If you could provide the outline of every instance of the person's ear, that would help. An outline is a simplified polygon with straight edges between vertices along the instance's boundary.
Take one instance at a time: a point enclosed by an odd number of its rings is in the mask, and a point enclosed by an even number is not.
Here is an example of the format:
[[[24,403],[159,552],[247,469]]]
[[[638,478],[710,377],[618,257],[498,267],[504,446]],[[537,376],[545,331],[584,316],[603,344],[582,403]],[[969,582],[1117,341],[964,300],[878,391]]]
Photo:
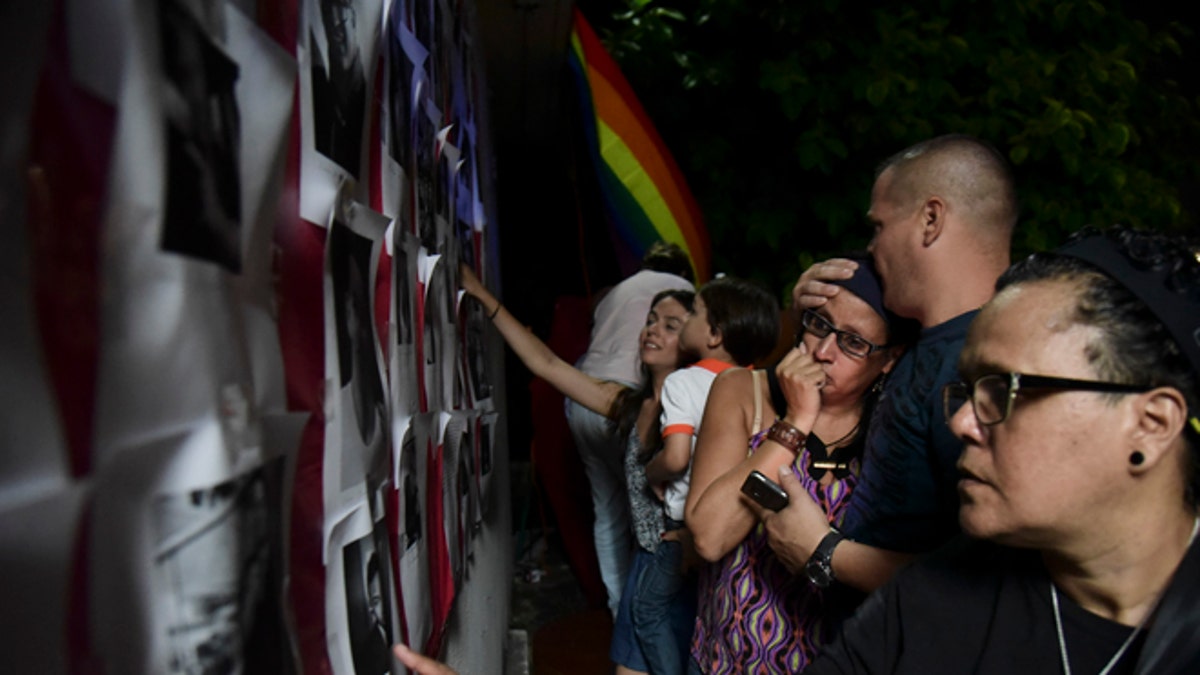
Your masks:
[[[1158,387],[1148,392],[1131,397],[1133,423],[1130,438],[1131,452],[1141,455],[1137,460],[1130,459],[1130,468],[1134,473],[1143,472],[1163,461],[1177,445],[1176,441],[1184,433],[1188,412],[1186,400],[1180,391],[1172,387]]]
[[[893,369],[896,363],[903,354],[905,350],[905,347],[891,347],[886,350],[886,359],[885,363],[881,369],[881,374],[887,374]]]
[[[921,207],[920,215],[922,228],[922,238],[924,246],[929,247],[941,236],[945,224],[946,210],[946,203],[939,196],[930,196]]]
[[[721,330],[710,325],[709,332],[709,336],[707,342],[709,348],[714,350],[722,346],[723,342],[723,334]]]

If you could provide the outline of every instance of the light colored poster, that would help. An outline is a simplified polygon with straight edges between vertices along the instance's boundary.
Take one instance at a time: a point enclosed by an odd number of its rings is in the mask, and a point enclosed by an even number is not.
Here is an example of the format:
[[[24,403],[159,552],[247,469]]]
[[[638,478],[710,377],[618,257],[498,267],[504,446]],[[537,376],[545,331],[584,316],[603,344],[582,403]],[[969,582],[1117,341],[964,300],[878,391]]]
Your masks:
[[[390,646],[403,638],[399,612],[403,611],[397,596],[398,587],[392,550],[394,541],[389,528],[388,509],[389,498],[396,493],[389,454],[384,454],[369,468],[366,480],[367,504],[354,510],[345,520],[334,527],[326,556],[326,625],[330,660],[334,672],[360,675],[390,673],[391,659]]]
[[[300,216],[319,225],[327,223],[344,184],[349,184],[351,192],[357,199],[366,197],[357,187],[365,177],[368,106],[377,58],[382,10],[382,0],[301,0],[301,29],[298,36],[297,54],[299,63],[301,102],[301,171]]]
[[[373,322],[375,278],[387,223],[385,217],[354,201],[343,193],[328,225],[325,262],[325,349],[326,377],[324,483],[326,528],[330,528],[366,501],[365,482],[369,470],[386,451],[387,426],[390,422],[384,377],[382,353]]]
[[[490,503],[494,499],[491,486],[495,468],[494,463],[495,459],[494,452],[496,445],[496,431],[499,414],[495,412],[483,412],[477,419],[477,435],[476,440],[478,461],[476,465],[479,488],[479,499],[480,517],[484,518],[488,514]]]
[[[279,597],[283,587],[282,522],[283,462],[280,458],[261,467],[212,486],[155,495],[150,502],[150,525],[153,542],[152,590],[158,606],[156,627],[160,632],[166,655],[159,672],[182,674],[200,672],[288,672],[293,669]]]
[[[290,653],[279,595],[283,585],[284,460],[270,455],[284,447],[243,447],[231,453],[225,422],[215,413],[179,429],[121,448],[96,472],[87,545],[89,565],[87,603],[96,661],[110,672],[185,673],[226,664],[234,670],[265,668],[272,672],[289,672]],[[253,438],[262,438],[260,421],[252,416]]]
[[[220,420],[226,450],[237,464],[240,452],[254,457],[259,443],[253,422],[261,405],[282,405],[281,366],[277,357],[263,358],[276,334],[265,299],[251,312],[241,301],[270,296],[270,273],[259,271],[253,276],[237,275],[250,241],[261,241],[265,224],[256,219],[271,199],[265,180],[240,180],[241,175],[269,173],[282,150],[283,132],[244,142],[243,124],[256,128],[286,125],[290,108],[286,93],[292,72],[276,46],[233,8],[221,25],[223,43],[193,11],[192,4],[144,2],[128,35],[139,58],[129,58],[120,101],[111,182],[104,227],[102,280],[107,291],[103,306],[95,438],[96,463],[102,463],[121,447],[137,447],[150,438],[174,434],[203,418],[215,417]],[[262,91],[279,91],[281,100],[241,107],[241,99]],[[190,47],[167,59],[161,45],[187,42]],[[210,192],[195,185],[218,173],[223,174]],[[212,199],[222,204],[214,209],[198,206]],[[223,192],[229,179],[237,181],[236,190]],[[237,203],[224,202],[234,192]],[[275,391],[273,402],[263,394]]]
[[[430,635],[431,623],[431,600],[429,578],[429,554],[427,524],[425,516],[427,491],[426,474],[428,466],[426,448],[430,442],[432,422],[429,414],[409,418],[397,433],[394,460],[398,476],[396,480],[397,534],[400,549],[396,554],[396,567],[403,607],[408,644],[423,645]]]
[[[389,231],[393,241],[392,254],[391,315],[389,325],[390,340],[388,353],[393,419],[405,419],[419,411],[420,397],[418,392],[419,380],[417,373],[417,326],[418,290],[421,286],[418,267],[419,245],[413,234],[394,226]]]
[[[489,374],[487,344],[487,333],[490,322],[487,316],[487,311],[482,304],[467,297],[463,291],[456,292],[458,323],[462,336],[459,342],[459,358],[456,378],[463,393],[462,408],[480,410],[494,410],[494,388]]]
[[[372,499],[351,511],[332,528],[326,552],[326,631],[329,660],[334,674],[341,675],[378,675],[390,673],[391,663],[390,646],[396,641],[393,585],[390,563],[391,557],[385,518],[374,505],[382,506],[382,491],[388,489],[382,485],[372,492]]]
[[[452,416],[449,412],[430,413],[430,433],[426,440],[427,463],[426,482],[426,529],[429,560],[429,587],[431,610],[431,631],[424,652],[438,652],[456,590],[453,562],[454,548],[453,520],[452,493],[448,489],[455,465],[447,462],[445,441]]]
[[[455,590],[461,589],[465,566],[465,549],[464,514],[468,507],[466,500],[470,493],[467,487],[467,467],[463,452],[468,420],[460,413],[447,413],[445,417],[442,444],[442,465],[441,488],[444,518],[444,527],[451,575]]]
[[[481,431],[480,418],[482,414],[477,411],[464,411],[465,425],[462,454],[464,461],[465,473],[464,480],[466,484],[461,489],[467,492],[467,509],[463,518],[464,526],[469,535],[466,551],[468,566],[473,557],[473,541],[482,527],[481,485],[479,479],[479,435]]]
[[[449,410],[455,408],[455,370],[457,357],[454,312],[455,291],[452,287],[453,279],[444,257],[439,255],[429,255],[422,247],[417,262],[419,276],[417,312],[419,375],[422,410]]]

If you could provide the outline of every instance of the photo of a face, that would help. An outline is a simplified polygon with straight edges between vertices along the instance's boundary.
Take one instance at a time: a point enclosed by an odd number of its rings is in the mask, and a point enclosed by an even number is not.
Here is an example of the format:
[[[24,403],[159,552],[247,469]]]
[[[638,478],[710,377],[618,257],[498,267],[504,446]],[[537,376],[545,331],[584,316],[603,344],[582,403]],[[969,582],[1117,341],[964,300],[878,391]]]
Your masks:
[[[347,614],[352,657],[356,674],[382,675],[390,672],[391,620],[391,592],[387,577],[387,564],[386,549],[378,549],[376,535],[372,533],[342,548]]]
[[[330,230],[329,240],[332,276],[335,304],[335,315],[340,378],[340,386],[350,388],[354,419],[363,443],[370,446],[382,430],[385,417],[385,403],[375,344],[370,282],[373,248],[372,240],[356,234],[336,218]]]
[[[311,70],[314,142],[317,151],[330,159],[355,178],[359,176],[366,101],[366,81],[357,34],[357,10],[352,0],[318,0],[319,19],[324,37],[323,44],[316,31],[310,30],[308,39],[312,65]]]
[[[166,200],[161,246],[165,250],[216,263],[233,272],[240,272],[242,265],[241,183],[239,166],[240,120],[234,89],[239,74],[238,65],[215,44],[195,18],[177,2],[163,2],[159,13],[164,81],[161,93],[166,129],[167,155]]]

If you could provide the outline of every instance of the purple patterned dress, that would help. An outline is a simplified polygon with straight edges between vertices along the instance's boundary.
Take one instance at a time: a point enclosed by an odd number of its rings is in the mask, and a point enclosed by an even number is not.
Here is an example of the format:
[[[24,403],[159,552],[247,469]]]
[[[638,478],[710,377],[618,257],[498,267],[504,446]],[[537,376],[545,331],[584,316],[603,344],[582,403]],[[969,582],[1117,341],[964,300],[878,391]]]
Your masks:
[[[764,527],[759,523],[743,541],[718,562],[703,568],[699,579],[699,608],[691,649],[692,657],[704,673],[795,673],[804,669],[863,597],[858,592],[836,583],[825,589],[817,589],[802,575],[793,575],[770,549]],[[834,524],[838,524],[858,477],[861,466],[858,451],[850,464],[850,474],[824,488],[803,469],[809,462],[809,452],[805,447],[792,465],[793,472],[810,495],[820,504]],[[752,451],[758,448],[766,434],[762,431],[751,440]]]

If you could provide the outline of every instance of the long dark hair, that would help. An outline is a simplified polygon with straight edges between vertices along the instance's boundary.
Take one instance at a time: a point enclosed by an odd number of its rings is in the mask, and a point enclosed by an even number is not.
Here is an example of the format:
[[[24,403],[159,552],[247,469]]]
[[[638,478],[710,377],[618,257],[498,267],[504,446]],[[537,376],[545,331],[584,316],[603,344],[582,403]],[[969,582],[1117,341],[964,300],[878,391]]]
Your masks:
[[[643,402],[654,396],[653,378],[644,363],[642,367],[643,381],[642,386],[624,388],[614,399],[608,415],[612,427],[618,437],[624,440],[633,432]],[[690,313],[693,308],[695,294],[691,291],[676,289],[661,291],[653,297],[650,307],[653,309],[661,300],[669,298],[677,301]],[[644,448],[639,458],[648,457],[661,446],[660,418],[655,416],[649,436],[651,448]]]

